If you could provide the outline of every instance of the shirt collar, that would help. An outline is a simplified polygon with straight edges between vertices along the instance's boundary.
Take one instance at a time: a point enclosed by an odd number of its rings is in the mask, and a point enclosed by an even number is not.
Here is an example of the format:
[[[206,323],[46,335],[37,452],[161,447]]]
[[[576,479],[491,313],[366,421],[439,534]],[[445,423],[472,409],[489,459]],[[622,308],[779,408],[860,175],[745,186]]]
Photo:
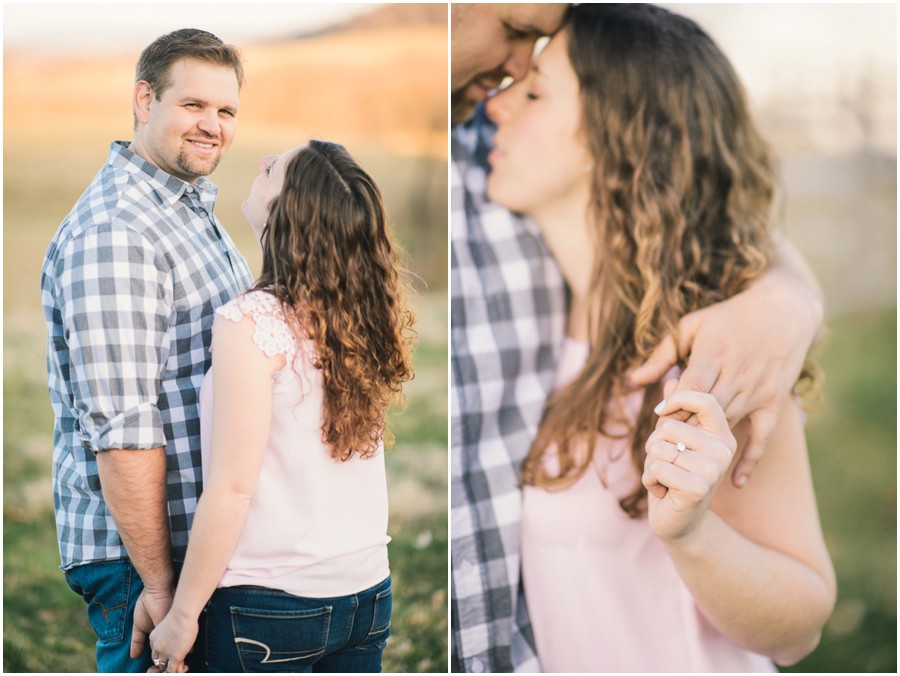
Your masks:
[[[484,101],[476,107],[473,117],[463,123],[458,124],[451,129],[451,154],[453,161],[462,166],[473,160],[480,162],[483,166],[487,166],[487,155],[493,147],[493,138],[497,126],[488,118]]]
[[[115,168],[121,169],[135,175],[148,184],[162,202],[172,204],[181,198],[185,192],[192,188],[196,191],[201,202],[207,204],[214,204],[219,187],[204,177],[200,177],[192,184],[171,175],[142,158],[130,149],[131,143],[127,141],[113,141],[110,145],[108,163]]]

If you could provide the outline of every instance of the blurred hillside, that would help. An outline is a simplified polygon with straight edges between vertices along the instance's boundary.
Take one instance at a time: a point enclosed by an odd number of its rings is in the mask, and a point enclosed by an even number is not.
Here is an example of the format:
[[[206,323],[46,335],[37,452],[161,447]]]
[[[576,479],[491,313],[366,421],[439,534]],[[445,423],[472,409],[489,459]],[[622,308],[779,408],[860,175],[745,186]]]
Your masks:
[[[448,9],[446,4],[434,3],[412,3],[399,5],[390,5],[378,8],[313,32],[303,34],[297,37],[309,37],[336,32],[366,29],[404,26],[431,25],[445,26],[447,23]]]
[[[786,205],[782,220],[787,234],[803,252],[823,286],[829,316],[834,317],[865,309],[885,309],[897,307],[897,10],[896,4],[778,4],[674,4],[672,9],[692,17],[716,40],[743,80],[759,127],[780,158]]]
[[[229,154],[211,178],[221,187],[218,213],[253,266],[257,252],[238,210],[257,171],[258,156],[275,153],[314,137],[342,142],[374,176],[381,188],[400,241],[410,254],[409,266],[431,290],[446,286],[447,38],[446,11],[442,24],[429,12],[413,11],[416,6],[388,5],[373,10],[371,19],[360,18],[323,35],[274,43],[241,45],[246,73],[236,138]],[[34,217],[34,198],[46,215],[46,241],[105,159],[109,140],[131,138],[131,98],[135,62],[143,45],[136,45],[132,52],[109,55],[59,55],[19,50],[4,53],[4,80],[6,237],[17,229],[19,208]],[[41,256],[33,259],[35,280]]]

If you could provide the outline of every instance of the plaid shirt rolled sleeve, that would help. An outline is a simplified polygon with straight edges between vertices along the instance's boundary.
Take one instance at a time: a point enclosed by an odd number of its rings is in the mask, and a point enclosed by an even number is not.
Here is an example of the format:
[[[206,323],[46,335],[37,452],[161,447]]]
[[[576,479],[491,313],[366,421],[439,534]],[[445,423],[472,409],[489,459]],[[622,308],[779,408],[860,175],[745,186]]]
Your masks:
[[[492,129],[480,111],[469,125],[454,128],[452,136],[451,207],[451,397],[452,670],[480,672],[534,671],[540,669],[520,584],[519,532],[521,516],[520,468],[536,432],[553,381],[557,353],[564,336],[566,297],[564,280],[535,224],[487,201],[484,194]]]
[[[198,389],[210,362],[209,347],[214,310],[245,290],[252,280],[247,264],[213,214],[217,188],[203,177],[191,185],[158,169],[130,151],[126,143],[113,142],[107,162],[63,222],[47,250],[42,273],[41,292],[48,332],[47,366],[49,392],[55,418],[53,464],[54,500],[62,568],[128,556],[102,495],[95,454],[112,449],[138,450],[165,447],[167,468],[167,497],[173,552],[176,560],[183,559],[193,514],[201,487]]]
[[[61,252],[57,286],[61,326],[68,339],[69,374],[76,429],[82,444],[94,453],[110,449],[149,449],[166,446],[162,419],[157,406],[160,390],[160,374],[169,354],[168,317],[172,302],[172,288],[165,271],[159,264],[151,242],[122,222],[105,222],[68,241]]]

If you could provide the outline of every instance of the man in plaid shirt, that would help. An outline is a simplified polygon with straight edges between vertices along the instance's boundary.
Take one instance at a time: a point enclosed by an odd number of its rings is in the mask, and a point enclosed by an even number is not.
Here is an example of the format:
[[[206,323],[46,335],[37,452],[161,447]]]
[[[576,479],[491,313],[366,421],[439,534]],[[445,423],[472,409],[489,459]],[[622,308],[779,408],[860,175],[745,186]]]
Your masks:
[[[176,583],[176,562],[183,561],[193,515],[201,487],[198,390],[210,362],[209,348],[214,310],[247,288],[252,281],[247,264],[213,213],[218,188],[206,179],[227,151],[233,139],[243,71],[238,51],[204,30],[184,29],[160,37],[140,54],[133,96],[134,141],[111,143],[108,160],[58,229],[45,256],[42,277],[42,300],[48,328],[48,381],[55,418],[53,465],[54,499],[62,565],[68,584],[86,600],[90,623],[97,634],[98,671],[146,671],[151,664],[149,650],[139,642],[169,610]],[[138,643],[129,652],[133,626]]]
[[[564,337],[566,313],[565,283],[536,225],[488,202],[484,194],[493,127],[477,104],[507,76],[524,77],[537,37],[554,33],[562,21],[566,4],[451,4],[451,113],[452,117],[451,224],[451,530],[452,537],[451,670],[479,672],[535,671],[540,669],[521,588],[519,571],[520,469],[538,427],[556,370],[555,357]],[[817,286],[804,262],[787,243],[780,243],[777,262],[748,291],[732,299],[683,318],[678,328],[679,346],[667,340],[631,378],[641,385],[659,380],[681,354],[691,357],[678,388],[711,391],[723,404],[732,424],[749,415],[752,434],[733,479],[741,486],[759,457],[785,397],[789,394],[821,322],[823,310]]]

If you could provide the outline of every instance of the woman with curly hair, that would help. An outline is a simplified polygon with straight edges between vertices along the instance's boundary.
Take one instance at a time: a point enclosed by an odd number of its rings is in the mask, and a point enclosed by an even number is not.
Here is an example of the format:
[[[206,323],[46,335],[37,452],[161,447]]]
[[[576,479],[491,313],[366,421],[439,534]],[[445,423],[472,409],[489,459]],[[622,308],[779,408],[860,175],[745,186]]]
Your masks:
[[[638,389],[627,377],[674,330],[680,317],[740,292],[766,268],[774,248],[769,227],[776,182],[772,155],[752,122],[741,84],[724,55],[694,22],[652,5],[583,4],[572,7],[563,27],[537,58],[529,76],[491,99],[487,111],[498,126],[487,193],[493,201],[535,219],[562,269],[571,291],[567,336],[555,389],[523,469],[522,574],[539,657],[545,671],[774,671],[773,662],[792,664],[813,650],[835,601],[835,577],[821,531],[806,451],[801,410],[796,400],[787,401],[751,483],[741,489],[724,480],[747,433],[745,421],[731,429],[720,404],[711,394],[674,390],[675,379]]]
[[[342,146],[314,140],[280,155],[265,157],[242,210],[261,240],[262,274],[251,290],[219,309],[213,331],[213,366],[200,389],[203,485],[185,561],[171,610],[150,636],[153,658],[169,672],[185,671],[183,660],[197,638],[200,613],[206,613],[206,632],[196,644],[211,671],[380,671],[382,653],[390,630],[391,590],[387,548],[388,511],[383,447],[386,408],[401,398],[401,384],[411,378],[411,317],[405,302],[405,282],[377,186]]]

